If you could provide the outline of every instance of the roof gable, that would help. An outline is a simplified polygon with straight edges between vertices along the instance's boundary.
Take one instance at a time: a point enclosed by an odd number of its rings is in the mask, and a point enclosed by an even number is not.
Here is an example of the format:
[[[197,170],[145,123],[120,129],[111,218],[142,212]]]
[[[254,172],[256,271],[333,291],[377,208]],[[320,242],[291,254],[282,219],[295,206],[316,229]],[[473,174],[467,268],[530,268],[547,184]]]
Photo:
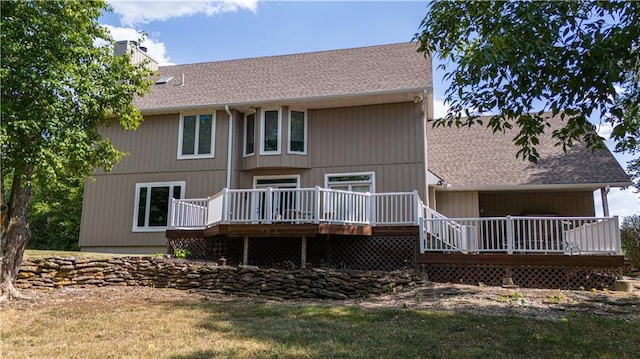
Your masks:
[[[301,99],[346,96],[414,91],[431,88],[431,60],[417,52],[416,42],[288,55],[159,67],[161,77],[173,77],[172,81],[165,84],[152,86],[151,92],[142,98],[136,99],[135,103],[141,110],[166,109],[270,102],[287,99]],[[184,84],[181,83],[184,74]]]

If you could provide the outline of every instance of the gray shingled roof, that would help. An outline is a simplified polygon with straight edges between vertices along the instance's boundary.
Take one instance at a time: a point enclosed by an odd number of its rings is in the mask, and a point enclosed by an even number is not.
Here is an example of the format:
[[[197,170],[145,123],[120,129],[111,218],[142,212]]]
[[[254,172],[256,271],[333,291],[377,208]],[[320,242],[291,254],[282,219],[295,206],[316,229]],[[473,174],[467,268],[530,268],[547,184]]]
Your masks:
[[[558,118],[550,119],[551,128],[540,139],[540,144],[537,148],[541,156],[537,164],[516,157],[517,147],[512,143],[517,131],[513,129],[503,133],[493,133],[490,129],[477,125],[470,128],[428,127],[428,152],[429,169],[453,187],[482,188],[506,187],[518,185],[578,185],[607,184],[625,186],[630,184],[630,179],[613,156],[608,150],[598,150],[594,152],[583,144],[579,144],[564,154],[561,146],[553,146],[558,141],[550,137],[552,130],[563,124]]]
[[[172,80],[165,84],[152,86],[152,92],[134,102],[142,110],[151,110],[215,105],[270,102],[286,99],[301,99],[361,95],[426,89],[432,87],[431,70],[431,62],[418,52],[416,42],[395,44],[338,50],[213,62],[159,67],[160,76],[172,76]],[[180,86],[183,73],[185,81],[184,86]]]

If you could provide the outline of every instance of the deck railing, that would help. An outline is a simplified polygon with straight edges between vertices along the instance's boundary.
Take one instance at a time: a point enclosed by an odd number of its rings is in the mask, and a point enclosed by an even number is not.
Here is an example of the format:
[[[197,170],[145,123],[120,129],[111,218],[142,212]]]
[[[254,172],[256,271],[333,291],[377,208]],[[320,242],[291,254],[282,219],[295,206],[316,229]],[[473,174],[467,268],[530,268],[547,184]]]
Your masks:
[[[424,234],[421,245],[423,252],[435,251],[486,252],[528,253],[598,254],[621,254],[620,241],[617,217],[607,218],[577,217],[514,217],[509,216],[493,218],[422,218]]]
[[[185,199],[179,200],[173,199],[171,203],[170,212],[170,219],[171,227],[190,228],[195,228],[202,227],[204,222],[205,223],[209,221],[209,215],[210,201],[208,197],[203,199]]]
[[[418,208],[419,198],[417,192],[373,193],[364,193],[315,187],[290,189],[282,188],[248,189],[225,189],[212,197],[194,200],[173,199],[171,210],[171,228],[185,228],[204,227],[216,223],[230,224],[235,223],[327,223],[363,225],[395,225],[418,224],[419,213]]]
[[[306,188],[225,189],[212,197],[201,199],[172,199],[170,228],[179,229],[204,228],[213,224],[327,223],[357,225],[417,225],[420,229],[420,252],[460,252],[467,253],[498,252],[515,253],[620,254],[620,236],[617,217],[608,218],[574,217],[536,217],[448,218],[422,204],[417,192],[363,193],[314,187]]]

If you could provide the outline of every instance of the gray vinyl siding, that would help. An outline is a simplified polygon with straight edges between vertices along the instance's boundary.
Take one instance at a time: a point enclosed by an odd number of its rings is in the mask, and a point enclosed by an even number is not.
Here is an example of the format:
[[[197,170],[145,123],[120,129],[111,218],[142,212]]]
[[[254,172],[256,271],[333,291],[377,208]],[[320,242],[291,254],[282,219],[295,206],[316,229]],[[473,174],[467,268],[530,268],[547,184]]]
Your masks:
[[[132,232],[136,183],[181,181],[185,181],[185,198],[204,198],[221,190],[226,184],[228,117],[225,111],[216,111],[216,117],[214,158],[192,159],[178,159],[179,114],[147,116],[136,131],[124,131],[117,125],[101,129],[102,135],[110,140],[118,150],[127,153],[123,160],[114,166],[111,173],[107,174],[97,170],[92,180],[87,180],[85,185],[80,236],[80,245],[83,250],[89,250],[93,247],[103,247],[107,248],[123,246],[134,247],[156,247],[166,245],[164,232]],[[196,113],[213,113],[213,110],[201,110]]]
[[[185,198],[205,198],[217,192],[224,187],[226,175],[224,170],[217,171],[205,171],[129,174],[96,175],[94,180],[86,180],[85,185],[84,198],[80,237],[80,245],[83,249],[90,250],[84,247],[99,246],[161,246],[166,244],[164,231],[160,232],[132,232],[135,201],[135,188],[137,183],[185,181]]]
[[[407,103],[313,110],[310,117],[309,126],[310,136],[309,151],[313,153],[312,168],[360,165],[393,164],[398,165],[424,162],[422,150],[424,140],[422,129],[423,117],[420,104]]]
[[[595,211],[592,191],[579,191],[577,192],[528,192],[512,193],[508,192],[482,193],[479,194],[479,205],[483,206],[484,210],[484,216],[531,215],[584,216],[595,216]]]
[[[438,191],[436,194],[436,211],[437,211],[447,217],[452,218],[475,218],[479,217],[479,205],[478,192],[474,191],[454,191],[448,192]]]
[[[422,125],[423,117],[420,104],[408,103],[391,104],[312,110],[308,110],[308,134],[307,155],[286,155],[286,142],[281,155],[259,155],[259,151],[253,156],[243,159],[243,170],[238,183],[240,188],[253,188],[253,176],[272,175],[300,175],[300,187],[324,186],[325,173],[375,172],[376,192],[419,191],[421,198],[425,196],[425,188]],[[285,135],[288,124],[284,119],[289,116],[283,114],[283,131]],[[311,168],[300,159],[306,157]]]
[[[256,118],[256,149],[254,156],[243,158],[244,135],[244,114],[233,111],[234,122],[232,188],[253,188],[253,176],[300,175],[300,187],[324,186],[326,173],[375,172],[375,192],[406,192],[417,190],[424,200],[425,190],[422,126],[423,116],[420,103],[406,102],[402,103],[323,109],[307,109],[307,155],[288,154],[288,107],[282,107],[282,133],[281,155],[259,155],[259,112]],[[103,136],[109,138],[116,148],[126,153],[126,157],[108,174],[98,171],[86,182],[80,238],[82,250],[126,249],[160,248],[166,244],[164,232],[132,232],[136,183],[185,181],[185,198],[203,198],[216,193],[226,186],[228,131],[229,118],[225,111],[219,109],[216,113],[215,138],[215,158],[177,160],[180,114],[146,116],[138,131],[123,131],[117,125],[102,129]],[[212,113],[212,110],[198,110],[199,114]]]
[[[145,116],[144,120],[136,131],[123,131],[117,124],[103,129],[101,133],[105,138],[109,138],[116,148],[126,154],[122,161],[113,167],[112,174],[163,172],[171,172],[211,170],[225,169],[227,165],[227,157],[228,117],[225,111],[216,111],[216,118],[214,152],[215,158],[191,159],[178,159],[178,145],[180,114]],[[199,110],[198,114],[213,113],[213,110]]]

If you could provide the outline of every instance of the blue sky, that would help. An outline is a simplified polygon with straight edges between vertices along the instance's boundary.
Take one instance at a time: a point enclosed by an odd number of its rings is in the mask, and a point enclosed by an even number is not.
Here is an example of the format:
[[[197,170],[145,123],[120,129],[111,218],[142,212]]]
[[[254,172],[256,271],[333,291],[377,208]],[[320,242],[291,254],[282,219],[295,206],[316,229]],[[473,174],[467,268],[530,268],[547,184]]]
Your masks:
[[[426,13],[427,1],[277,1],[251,0],[211,1],[156,1],[108,1],[115,12],[103,16],[99,22],[107,26],[116,40],[133,40],[139,37],[138,32],[143,31],[148,35],[143,45],[149,48],[149,54],[163,65],[193,63],[327,50],[411,41]],[[640,197],[630,190],[612,190],[608,197],[611,215],[625,216],[640,213]],[[443,72],[436,68],[437,62],[434,58],[434,90],[436,115],[444,113],[445,109],[442,99],[447,86],[442,81]],[[615,155],[624,167],[631,156],[625,155]],[[599,194],[595,196],[597,209],[601,212]],[[602,132],[606,133],[608,129],[603,127]]]

